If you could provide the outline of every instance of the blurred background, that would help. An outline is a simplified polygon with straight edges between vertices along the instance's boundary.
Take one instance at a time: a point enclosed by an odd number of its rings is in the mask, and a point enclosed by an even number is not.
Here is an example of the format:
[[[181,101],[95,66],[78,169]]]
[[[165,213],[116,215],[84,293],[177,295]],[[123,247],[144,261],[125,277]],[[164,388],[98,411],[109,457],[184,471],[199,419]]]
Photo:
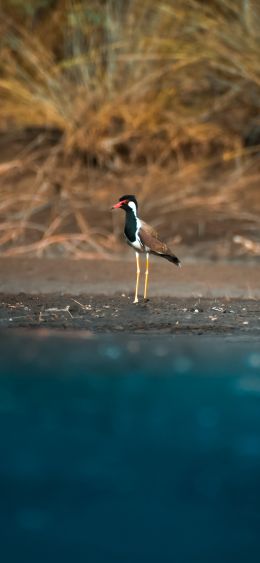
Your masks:
[[[257,0],[168,0],[161,2],[154,0],[81,0],[2,0],[0,12],[0,221],[0,252],[5,255],[69,256],[90,257],[97,253],[107,257],[120,251],[121,224],[108,211],[115,199],[124,193],[136,193],[142,208],[142,215],[161,231],[162,235],[185,252],[209,258],[260,257],[259,231],[260,119],[260,6]]]
[[[0,321],[0,544],[3,563],[85,562],[94,563],[193,563],[259,563],[260,484],[260,359],[259,348],[260,312],[259,302],[260,214],[260,0],[1,0],[0,13]],[[129,262],[73,261],[66,258],[121,258],[128,251],[122,237],[123,214],[110,212],[112,204],[125,192],[137,195],[143,218],[155,225],[186,265],[180,273],[173,275],[168,264],[153,266],[152,288],[157,296],[135,308],[130,299],[134,266]]]

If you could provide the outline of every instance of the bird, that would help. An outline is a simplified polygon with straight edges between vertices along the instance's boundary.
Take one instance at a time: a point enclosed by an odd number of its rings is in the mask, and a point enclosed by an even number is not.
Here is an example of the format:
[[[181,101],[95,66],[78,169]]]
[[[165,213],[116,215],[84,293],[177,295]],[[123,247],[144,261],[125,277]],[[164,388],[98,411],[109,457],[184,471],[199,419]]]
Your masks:
[[[138,216],[138,204],[135,195],[123,195],[115,205],[113,205],[112,209],[122,209],[126,212],[125,221],[125,225],[124,232],[127,243],[135,250],[136,256],[136,280],[135,295],[133,303],[138,303],[139,280],[140,274],[140,266],[139,257],[140,253],[146,253],[146,258],[145,283],[144,288],[144,300],[147,301],[148,289],[149,263],[149,256],[152,254],[166,259],[177,266],[181,266],[181,262],[168,246],[165,242],[161,241],[155,229],[142,220]]]

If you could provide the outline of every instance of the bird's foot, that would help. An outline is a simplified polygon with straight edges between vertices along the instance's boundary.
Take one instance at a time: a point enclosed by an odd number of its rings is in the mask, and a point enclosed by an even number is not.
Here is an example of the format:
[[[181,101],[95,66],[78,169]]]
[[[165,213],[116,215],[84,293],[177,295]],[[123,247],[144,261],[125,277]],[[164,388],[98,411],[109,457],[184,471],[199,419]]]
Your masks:
[[[139,302],[138,299],[139,298],[135,298],[133,302],[133,304],[135,304]]]

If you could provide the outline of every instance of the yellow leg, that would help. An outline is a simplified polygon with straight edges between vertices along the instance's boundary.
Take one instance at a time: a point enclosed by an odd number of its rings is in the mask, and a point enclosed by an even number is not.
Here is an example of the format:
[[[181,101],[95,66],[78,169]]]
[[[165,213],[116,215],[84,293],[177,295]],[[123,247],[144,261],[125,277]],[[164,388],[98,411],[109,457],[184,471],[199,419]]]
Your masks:
[[[149,253],[146,253],[146,263],[145,280],[144,295],[144,299],[147,299],[148,280],[149,272]]]
[[[137,267],[136,274],[136,283],[135,294],[135,298],[133,303],[138,303],[138,294],[139,282],[140,272],[139,257],[139,253],[136,252],[136,269]]]

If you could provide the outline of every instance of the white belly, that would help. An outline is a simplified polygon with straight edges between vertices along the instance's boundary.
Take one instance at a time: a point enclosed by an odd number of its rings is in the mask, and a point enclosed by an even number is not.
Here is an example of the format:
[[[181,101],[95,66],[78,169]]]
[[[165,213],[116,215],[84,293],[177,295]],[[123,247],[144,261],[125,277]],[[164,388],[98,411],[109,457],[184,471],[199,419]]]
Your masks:
[[[150,249],[146,249],[146,248],[141,242],[138,235],[138,232],[141,227],[141,223],[137,216],[136,220],[137,224],[136,235],[135,233],[136,239],[134,242],[130,241],[127,239],[128,244],[134,248],[137,252],[146,252]]]
[[[138,237],[136,240],[137,241],[131,242],[129,240],[129,244],[136,250],[140,252],[144,252],[144,247],[141,243]]]

